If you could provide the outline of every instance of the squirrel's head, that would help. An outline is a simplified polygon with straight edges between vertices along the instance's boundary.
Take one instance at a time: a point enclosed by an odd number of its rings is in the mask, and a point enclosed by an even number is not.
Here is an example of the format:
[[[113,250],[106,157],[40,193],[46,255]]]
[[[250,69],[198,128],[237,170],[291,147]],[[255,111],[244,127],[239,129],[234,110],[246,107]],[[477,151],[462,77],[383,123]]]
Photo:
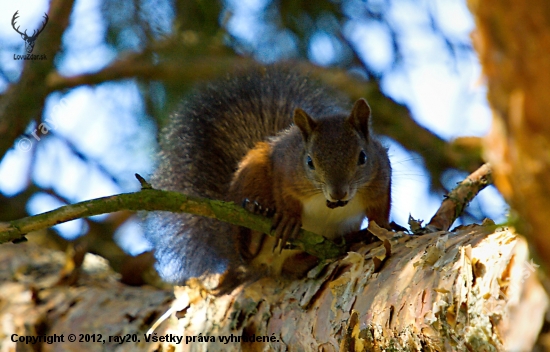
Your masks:
[[[314,119],[301,109],[296,109],[294,113],[294,123],[299,129],[303,137],[304,147],[301,157],[304,171],[308,179],[318,188],[322,191],[327,201],[327,206],[333,208],[346,205],[356,194],[357,190],[370,181],[376,165],[373,155],[374,151],[370,144],[370,107],[364,99],[359,99],[355,103],[350,115],[333,115]]]

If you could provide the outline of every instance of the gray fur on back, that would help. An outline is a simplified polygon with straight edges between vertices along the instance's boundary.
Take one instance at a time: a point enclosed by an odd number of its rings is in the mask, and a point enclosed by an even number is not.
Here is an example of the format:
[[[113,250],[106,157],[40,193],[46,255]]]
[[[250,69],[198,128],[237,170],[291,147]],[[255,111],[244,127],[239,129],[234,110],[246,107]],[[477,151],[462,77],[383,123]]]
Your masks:
[[[279,67],[249,69],[235,76],[219,80],[196,90],[185,99],[161,133],[159,161],[159,166],[152,179],[153,188],[175,191],[197,196],[225,200],[231,180],[240,160],[257,142],[265,140],[291,125],[294,108],[300,107],[313,116],[331,115],[343,111],[347,106],[347,100],[298,73]],[[164,281],[182,285],[187,279],[210,273],[220,273],[227,269],[229,264],[233,268],[244,263],[238,252],[236,244],[237,236],[230,225],[216,220],[182,213],[153,212],[148,215],[146,227],[146,237],[153,245],[157,262],[156,267]]]

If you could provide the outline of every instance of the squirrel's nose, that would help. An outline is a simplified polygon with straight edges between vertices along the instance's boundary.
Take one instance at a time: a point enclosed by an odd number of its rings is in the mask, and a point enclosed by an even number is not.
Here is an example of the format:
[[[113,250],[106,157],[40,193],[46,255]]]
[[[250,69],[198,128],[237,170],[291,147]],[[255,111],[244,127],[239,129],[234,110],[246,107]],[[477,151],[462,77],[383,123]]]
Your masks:
[[[329,196],[330,194],[330,201],[338,201],[346,199],[347,195],[348,197],[348,192],[346,189],[338,188],[330,191]]]

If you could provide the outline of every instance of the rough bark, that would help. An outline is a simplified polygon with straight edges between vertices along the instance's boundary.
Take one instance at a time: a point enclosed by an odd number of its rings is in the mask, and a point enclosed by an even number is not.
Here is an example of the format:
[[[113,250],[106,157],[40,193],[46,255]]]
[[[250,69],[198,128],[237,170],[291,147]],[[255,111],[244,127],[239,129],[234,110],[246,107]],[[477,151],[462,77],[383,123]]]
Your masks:
[[[67,256],[62,252],[44,249],[29,243],[23,244],[7,244],[0,246],[0,338],[0,351],[149,351],[159,344],[144,342],[144,334],[154,321],[168,309],[173,299],[171,290],[161,290],[148,287],[131,287],[119,283],[117,274],[112,271],[104,259],[87,253],[81,267],[74,260],[72,256]],[[44,342],[28,343],[12,341],[12,337],[16,340],[20,337],[54,336],[64,335],[64,341],[50,344]],[[134,342],[120,343],[120,339],[135,334],[141,339],[140,343]],[[69,334],[75,334],[77,342],[69,342]],[[86,341],[79,342],[81,333]]]
[[[196,287],[184,287],[176,291],[183,316],[171,330],[187,337],[190,343],[177,346],[181,351],[371,351],[394,350],[421,351],[526,351],[532,348],[542,324],[547,298],[534,272],[536,265],[529,261],[526,242],[508,229],[474,225],[453,233],[439,232],[420,236],[394,235],[379,228],[374,230],[383,241],[362,247],[310,274],[310,278],[301,281],[285,282],[265,278],[233,294],[217,298],[198,294]],[[243,336],[268,337],[269,342],[243,342]],[[175,344],[165,343],[162,350],[170,350]]]
[[[75,264],[62,253],[39,248],[30,244],[0,245],[0,264],[4,268],[0,276],[0,348],[4,351],[129,351],[232,351],[310,350],[339,351],[405,350],[416,351],[522,351],[531,349],[542,323],[548,301],[535,273],[536,266],[529,258],[525,241],[508,229],[473,225],[454,232],[437,232],[420,236],[396,235],[379,228],[370,228],[384,241],[356,248],[344,258],[313,270],[306,279],[292,282],[266,278],[228,295],[216,298],[194,285],[178,288],[173,306],[178,307],[170,319],[156,328],[154,336],[183,336],[182,342],[145,342],[145,333],[157,318],[168,309],[173,297],[170,292],[145,287],[135,288],[121,285],[105,263],[88,254],[81,269],[74,270]],[[66,341],[52,344],[16,344],[11,341],[12,334],[31,336],[63,334]],[[104,342],[67,342],[68,334],[101,334]],[[274,342],[242,342],[244,336],[266,336]],[[114,339],[135,334],[140,341],[119,344]],[[217,342],[198,342],[203,338]]]

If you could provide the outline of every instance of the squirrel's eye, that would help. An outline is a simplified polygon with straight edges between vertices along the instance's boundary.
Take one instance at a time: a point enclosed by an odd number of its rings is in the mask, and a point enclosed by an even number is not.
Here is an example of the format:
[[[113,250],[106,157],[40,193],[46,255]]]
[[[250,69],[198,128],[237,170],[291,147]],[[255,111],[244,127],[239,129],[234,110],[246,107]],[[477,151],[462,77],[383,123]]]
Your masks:
[[[306,162],[310,170],[315,170],[315,167],[312,160],[310,156],[308,155],[306,159]]]
[[[358,164],[359,165],[364,165],[366,163],[367,159],[366,153],[362,150],[361,151],[359,155]]]

